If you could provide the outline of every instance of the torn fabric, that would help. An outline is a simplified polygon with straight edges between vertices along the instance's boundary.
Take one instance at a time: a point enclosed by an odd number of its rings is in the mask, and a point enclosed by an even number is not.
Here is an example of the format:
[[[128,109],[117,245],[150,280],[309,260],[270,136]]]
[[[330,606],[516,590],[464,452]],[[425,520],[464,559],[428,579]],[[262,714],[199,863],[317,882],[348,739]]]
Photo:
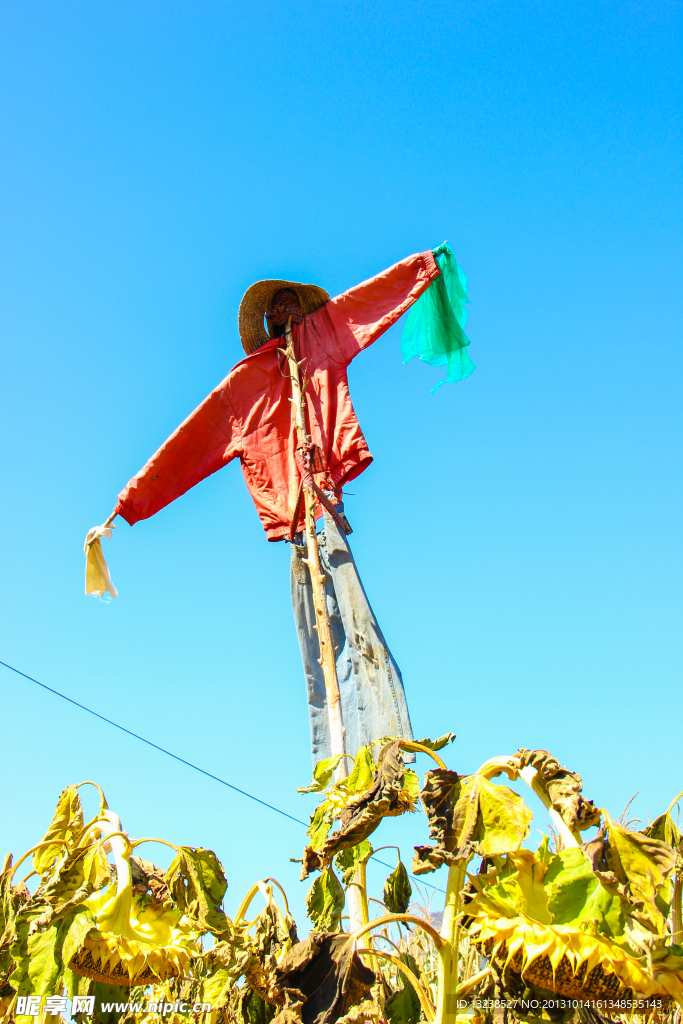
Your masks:
[[[110,540],[112,536],[113,525],[102,525],[92,528],[87,534],[84,546],[86,558],[85,591],[86,595],[103,596],[106,591],[113,597],[117,597],[118,593],[112,582],[107,564],[102,550],[101,539],[104,535]]]

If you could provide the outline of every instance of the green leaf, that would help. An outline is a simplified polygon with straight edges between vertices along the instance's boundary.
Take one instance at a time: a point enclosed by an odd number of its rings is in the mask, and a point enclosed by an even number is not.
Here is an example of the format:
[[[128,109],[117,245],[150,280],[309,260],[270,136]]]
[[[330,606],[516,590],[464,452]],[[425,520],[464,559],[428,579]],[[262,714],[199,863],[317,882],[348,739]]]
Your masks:
[[[269,1024],[279,1010],[269,1003],[245,984],[241,989],[235,990],[227,1012],[224,1016],[233,1024]]]
[[[227,887],[227,883],[222,866],[213,851],[199,848],[180,847],[165,876],[165,880],[179,909],[184,912],[191,921],[202,929],[220,937],[232,931],[231,922],[220,907]]]
[[[399,859],[398,865],[386,880],[383,892],[383,901],[391,914],[402,914],[407,913],[412,893],[412,889],[407,871],[402,861]]]
[[[311,822],[307,831],[310,841],[310,845],[313,850],[317,850],[321,848],[325,842],[334,821],[334,812],[327,804],[323,803],[315,811],[311,817]]]
[[[19,906],[19,900],[15,889],[14,891],[11,883],[12,867],[12,855],[8,854],[0,878],[0,977],[5,977],[9,975],[12,962],[11,947],[16,938],[15,922]]]
[[[277,1012],[276,1008],[265,1000],[255,992],[251,992],[244,1002],[245,1010],[245,1024],[270,1024]]]
[[[65,966],[62,957],[62,948],[72,921],[73,914],[67,915],[65,919],[57,919],[43,930],[29,934],[30,926],[38,916],[35,912],[23,915],[17,923],[17,938],[11,951],[16,965],[11,981],[19,994],[52,995],[57,991]]]
[[[627,881],[631,896],[639,906],[637,917],[644,926],[662,937],[667,933],[666,919],[670,897],[671,880],[675,867],[675,854],[670,846],[641,832],[632,832],[620,826],[605,815],[608,822],[607,862],[622,881]],[[660,904],[664,900],[664,914]]]
[[[216,1011],[227,1005],[231,991],[234,986],[235,980],[231,972],[219,963],[214,963],[207,977],[202,980],[201,1001],[209,1002]]]
[[[197,1000],[211,1003],[214,1009],[222,1009],[234,997],[236,983],[243,974],[251,958],[251,953],[243,935],[232,935],[230,941],[218,941],[193,970],[195,976],[202,975]]]
[[[50,827],[41,841],[61,840],[67,843],[70,849],[76,845],[82,834],[84,822],[81,802],[77,787],[69,786],[60,795]],[[59,842],[36,851],[33,855],[33,864],[35,869],[41,876],[45,875],[58,859],[66,853],[66,847]]]
[[[404,784],[403,788],[407,791],[410,798],[413,803],[417,804],[420,796],[420,782],[419,777],[415,771],[406,767],[404,775]]]
[[[65,967],[63,976],[65,989],[64,992],[71,1000],[76,995],[87,995],[91,994],[91,988],[94,984],[93,980],[77,974]],[[76,1019],[82,1019],[79,1014]]]
[[[350,884],[360,864],[367,861],[373,852],[370,841],[366,839],[357,845],[341,851],[336,855],[335,860],[338,867],[343,872],[342,879],[342,883],[346,888]]]
[[[581,926],[592,922],[599,933],[616,939],[624,933],[624,923],[621,902],[617,896],[608,892],[600,883],[582,850],[578,848],[568,848],[555,855],[550,862],[543,882],[548,896],[548,908],[554,924]]]
[[[341,916],[345,902],[344,891],[332,868],[328,868],[318,876],[306,896],[306,903],[307,913],[318,931],[334,932],[341,930]]]
[[[435,752],[440,750],[455,740],[456,734],[449,732],[433,740],[427,738],[416,741],[421,745]]]
[[[575,922],[588,901],[600,884],[585,856],[580,848],[569,848],[562,851],[553,857],[548,866],[544,882],[548,895],[548,907],[554,924],[570,924]]]
[[[84,881],[91,886],[93,890],[98,890],[104,885],[110,882],[111,878],[108,860],[100,845],[97,844],[90,847],[83,857],[82,868]]]
[[[481,856],[489,856],[502,855],[518,849],[529,832],[529,824],[533,818],[533,814],[519,795],[507,787],[494,784],[484,777],[477,775],[477,785],[482,827],[477,852]],[[465,793],[461,799],[466,799]]]
[[[580,930],[593,931],[618,941],[623,940],[625,932],[625,922],[620,898],[604,888],[583,851],[578,848],[567,848],[547,860],[547,844],[543,842],[536,854],[525,849],[509,854],[503,865],[514,865],[515,872],[501,875],[499,870],[496,882],[484,886],[472,902],[471,909],[475,914],[478,906],[486,907],[489,914],[511,917],[522,915],[540,923],[567,926]]]
[[[93,1018],[84,1018],[88,1021],[92,1020],[100,1024],[118,1024],[119,1019],[126,1014],[124,1010],[111,1009],[106,1011],[101,1007],[108,1004],[118,1004],[122,1007],[126,1006],[130,998],[130,988],[112,985],[96,981],[92,989],[95,996],[95,1014]]]
[[[93,887],[86,882],[83,872],[85,857],[76,849],[71,849],[65,859],[58,861],[58,867],[52,868],[45,885],[40,887],[39,894],[50,904],[55,914],[59,914],[66,909],[67,905],[73,905],[81,902],[93,891]],[[107,874],[107,881],[111,878]]]
[[[375,766],[369,748],[365,746],[361,746],[356,755],[353,768],[347,779],[341,782],[349,796],[366,791],[372,786],[374,779],[374,774]]]
[[[315,765],[313,773],[313,781],[306,787],[297,788],[297,792],[304,794],[324,791],[332,779],[335,771],[344,756],[342,753],[322,760]]]
[[[64,937],[62,956],[64,967],[68,967],[73,957],[83,947],[86,937],[96,926],[94,918],[88,907],[79,908],[73,916]]]
[[[548,836],[544,834],[540,844],[536,851],[536,855],[537,859],[546,865],[549,865],[555,855],[550,848],[550,841]]]
[[[418,997],[412,985],[403,974],[399,975],[403,980],[403,987],[390,995],[385,1004],[385,1017],[392,1024],[417,1024],[422,1014],[422,1008]],[[416,977],[420,978],[420,971],[414,958],[410,955],[404,953],[399,957],[413,973]]]

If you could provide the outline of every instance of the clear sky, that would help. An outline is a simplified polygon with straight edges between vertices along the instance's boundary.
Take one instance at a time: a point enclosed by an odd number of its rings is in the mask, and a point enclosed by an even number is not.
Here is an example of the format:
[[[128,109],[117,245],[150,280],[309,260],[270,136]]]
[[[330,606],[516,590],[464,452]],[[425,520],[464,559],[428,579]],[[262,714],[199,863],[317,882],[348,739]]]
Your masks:
[[[520,746],[546,748],[584,777],[585,794],[618,814],[637,790],[636,813],[655,816],[683,786],[681,763],[681,404],[680,5],[660,0],[612,2],[417,2],[291,3],[4,1],[2,33],[3,224],[2,229],[2,659],[299,818],[312,804],[294,791],[311,777],[304,683],[289,603],[288,546],[268,543],[235,463],[133,530],[120,520],[106,553],[120,597],[108,604],[83,596],[84,534],[109,515],[119,490],[241,356],[236,314],[243,291],[258,278],[279,277],[316,282],[335,295],[407,255],[449,240],[470,281],[473,376],[430,395],[440,371],[400,360],[399,324],[350,368],[351,394],[376,462],[348,488],[352,543],[369,596],[403,673],[416,736],[457,732],[447,763],[462,773]],[[134,741],[0,667],[2,803],[0,851],[22,852],[42,836],[61,788],[86,778],[98,780],[129,832],[215,848],[227,870],[229,913],[254,879],[273,874],[286,884],[300,917],[304,887],[296,880],[304,830]],[[386,824],[376,843],[399,837],[406,858],[427,837],[424,817]],[[159,846],[145,854],[167,864]]]

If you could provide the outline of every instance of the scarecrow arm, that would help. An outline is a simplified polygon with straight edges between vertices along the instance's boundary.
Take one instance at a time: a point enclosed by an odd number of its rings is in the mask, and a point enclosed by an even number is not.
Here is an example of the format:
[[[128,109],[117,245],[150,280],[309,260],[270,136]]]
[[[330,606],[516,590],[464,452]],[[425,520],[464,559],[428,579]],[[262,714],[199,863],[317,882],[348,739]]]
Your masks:
[[[241,440],[232,405],[228,397],[227,377],[177,429],[120,493],[114,512],[120,515],[131,525],[154,514],[198,483],[224,466],[241,452]]]
[[[329,354],[347,364],[364,348],[373,343],[407,311],[440,273],[432,250],[410,256],[370,279],[329,301],[324,308],[332,323],[339,351]]]

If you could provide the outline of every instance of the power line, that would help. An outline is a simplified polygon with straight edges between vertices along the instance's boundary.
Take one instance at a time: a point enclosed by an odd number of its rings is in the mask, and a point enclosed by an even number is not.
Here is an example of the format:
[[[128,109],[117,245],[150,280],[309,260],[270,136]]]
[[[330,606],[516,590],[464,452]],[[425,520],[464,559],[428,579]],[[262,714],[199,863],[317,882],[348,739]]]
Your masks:
[[[151,747],[188,766],[219,783],[243,795],[307,828],[306,823],[298,819],[276,807],[212,774],[179,756],[85,706],[62,693],[31,677],[5,662],[0,661],[0,664],[39,686],[114,727]]]
[[[0,665],[8,669],[93,716],[134,738],[211,779],[306,828],[308,824],[271,804],[208,772],[200,767],[91,709],[41,682],[7,663],[0,661]],[[420,879],[420,883],[441,893],[443,890]],[[387,867],[392,866],[376,859],[377,863]]]

